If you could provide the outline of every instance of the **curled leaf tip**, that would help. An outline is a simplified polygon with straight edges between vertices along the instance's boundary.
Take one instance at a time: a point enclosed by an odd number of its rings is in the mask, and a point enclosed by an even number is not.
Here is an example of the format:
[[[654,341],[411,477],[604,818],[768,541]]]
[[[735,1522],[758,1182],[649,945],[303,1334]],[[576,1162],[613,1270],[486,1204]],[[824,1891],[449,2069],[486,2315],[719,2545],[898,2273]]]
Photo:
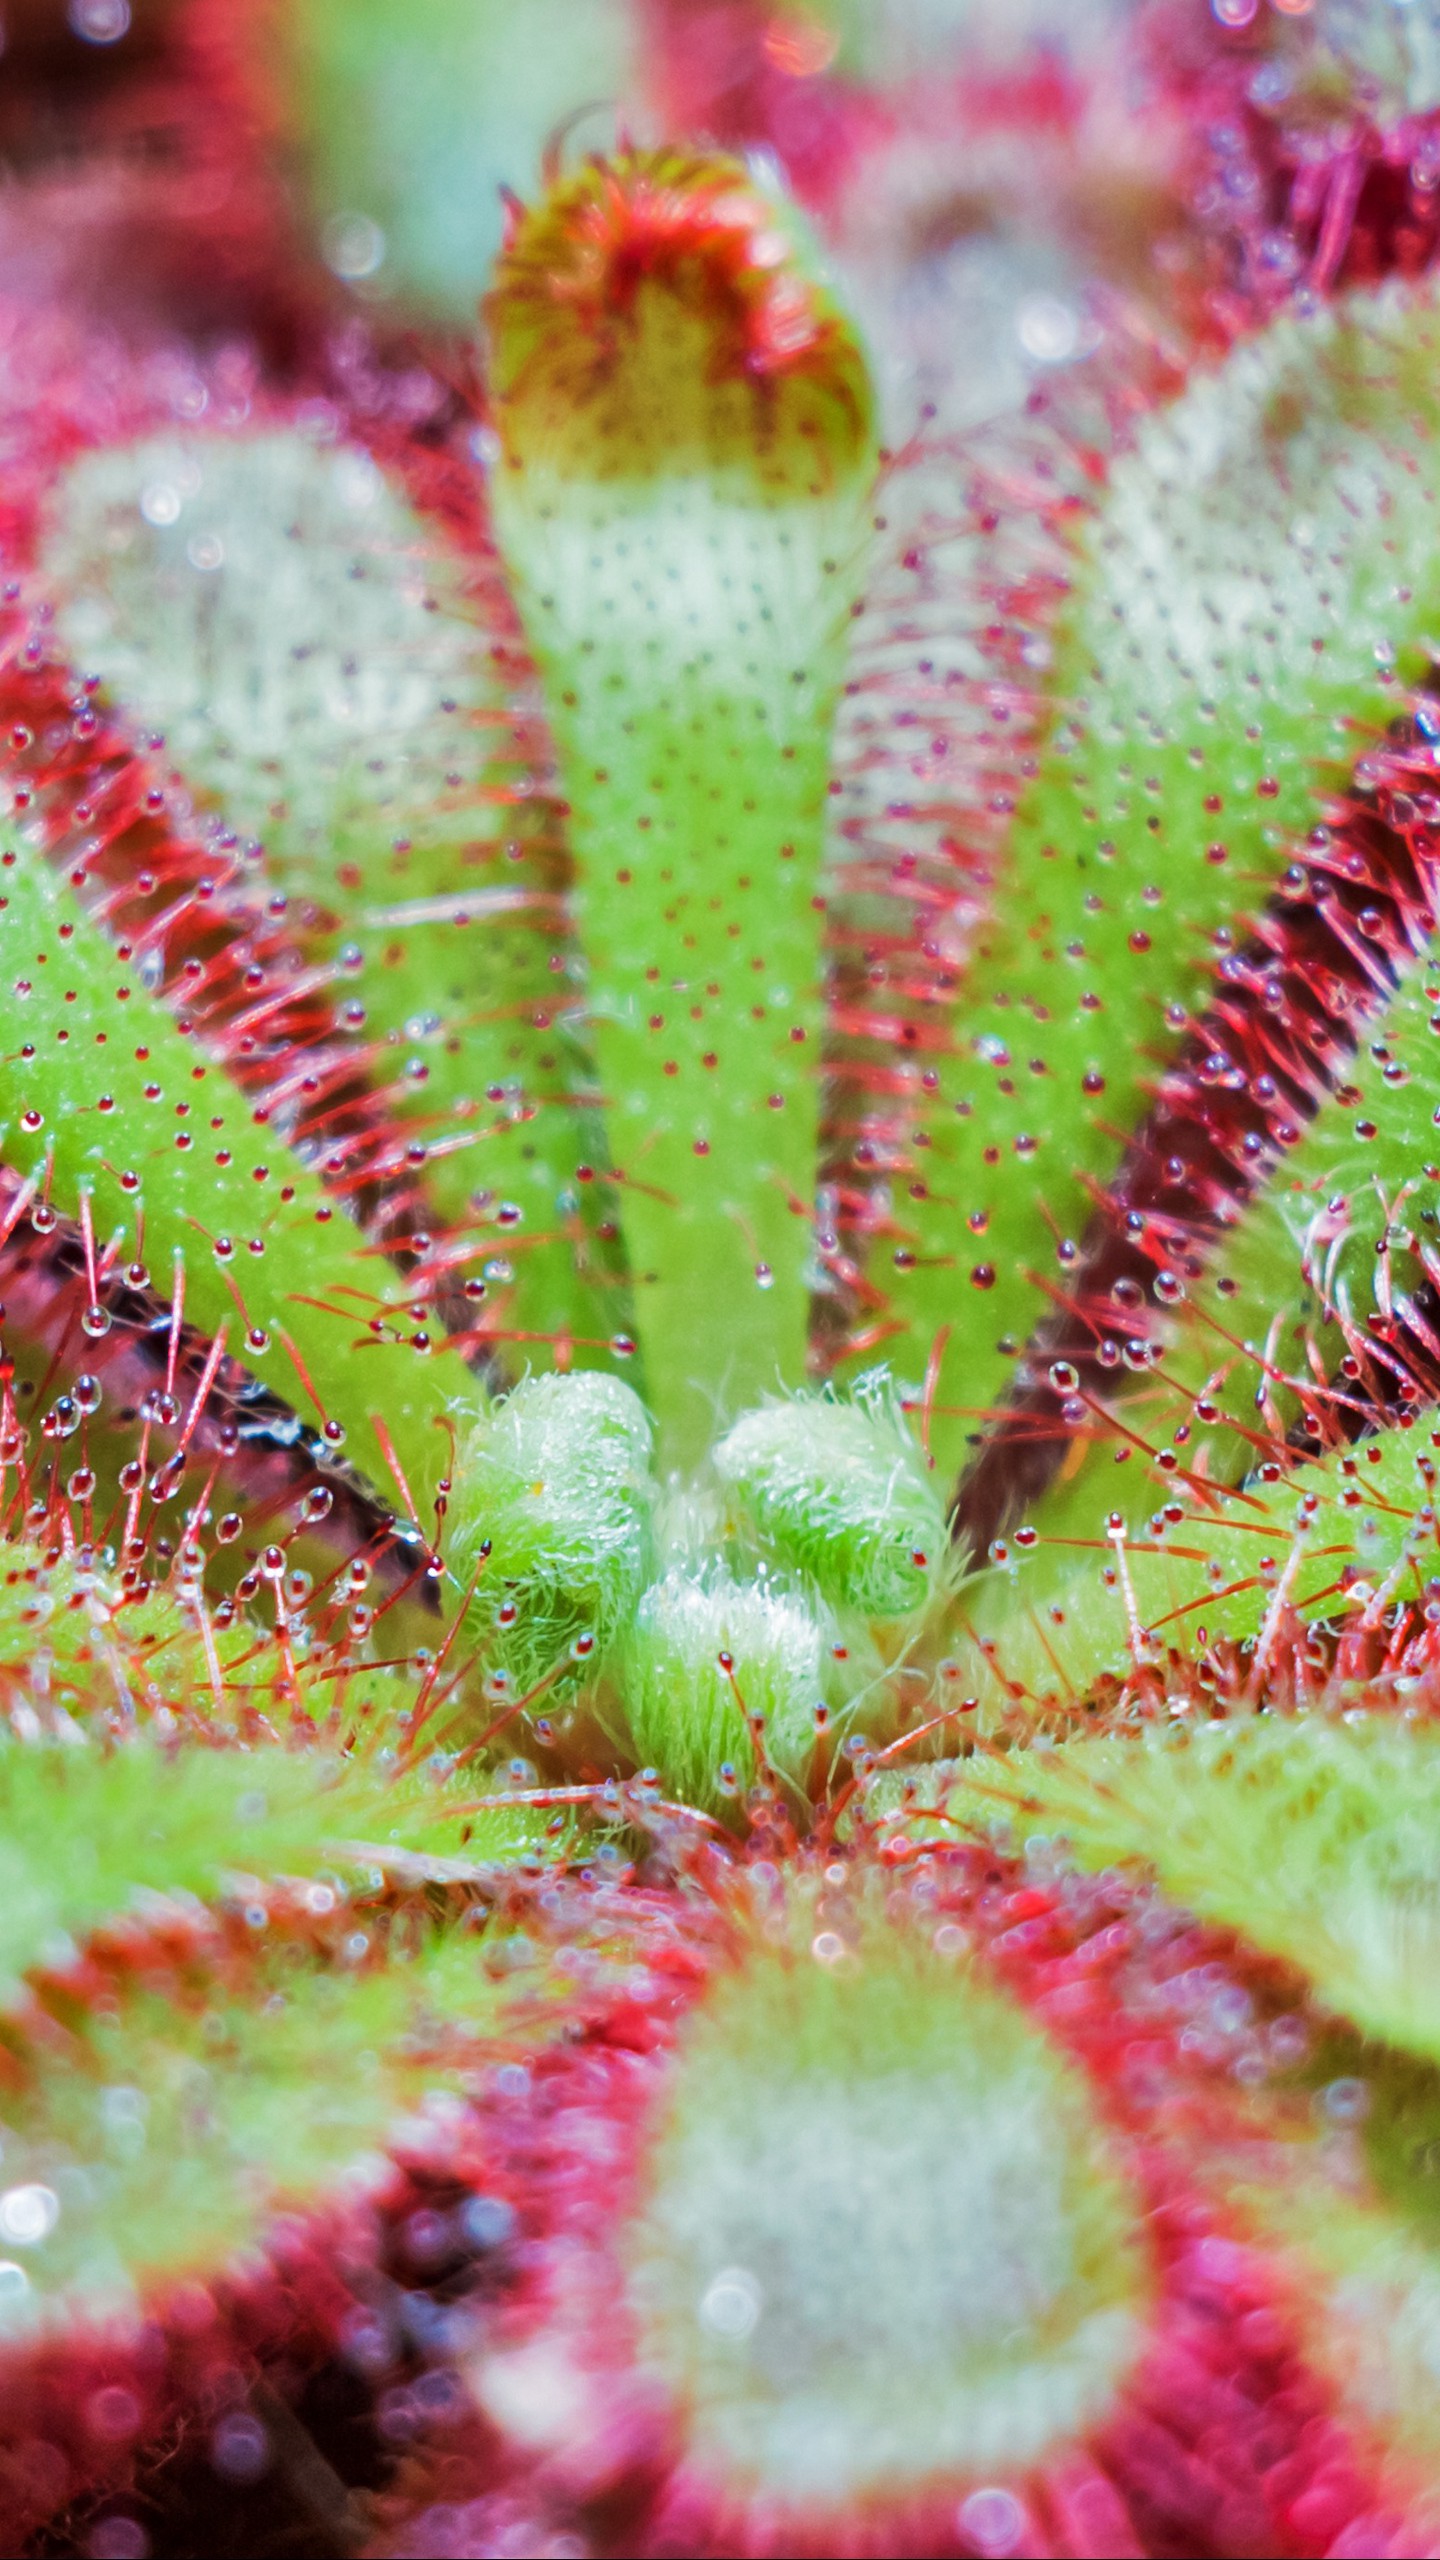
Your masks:
[[[660,149],[589,158],[530,210],[516,214],[486,305],[497,423],[508,462],[524,460],[529,436],[543,424],[555,457],[617,476],[672,461],[681,439],[719,461],[765,457],[771,470],[869,468],[873,445],[872,404],[864,357],[853,326],[819,277],[787,209],[729,155]]]

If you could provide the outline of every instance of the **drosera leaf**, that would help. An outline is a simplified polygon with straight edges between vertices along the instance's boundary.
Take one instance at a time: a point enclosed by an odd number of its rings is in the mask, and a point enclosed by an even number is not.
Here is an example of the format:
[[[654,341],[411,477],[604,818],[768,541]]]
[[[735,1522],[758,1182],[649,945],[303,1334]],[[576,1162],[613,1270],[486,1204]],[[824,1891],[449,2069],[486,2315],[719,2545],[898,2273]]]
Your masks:
[[[13,2343],[80,2321],[87,2326],[133,2313],[146,2291],[214,2276],[240,2251],[255,2248],[278,2213],[328,2204],[350,2171],[378,2168],[375,2154],[420,2097],[455,2089],[474,2060],[494,2000],[473,1937],[454,1937],[370,1971],[297,1974],[293,1966],[263,1964],[238,1998],[221,1986],[189,2016],[172,2000],[139,1995],[118,2018],[93,2021],[86,2033],[88,2069],[61,2068],[5,2103],[6,2175],[46,2220],[0,2300],[0,2338]]]
[[[8,1926],[0,1964],[26,1964],[28,1986],[5,1982],[0,2355],[5,2381],[0,2457],[29,2523],[40,2524],[68,2495],[129,2482],[132,2460],[206,2432],[214,2372],[239,2365],[274,2423],[358,2331],[384,2348],[373,2314],[374,2286],[395,2257],[423,2290],[437,2257],[418,2236],[439,2229],[442,2276],[498,2247],[516,2218],[494,2195],[467,2214],[465,2191],[484,2177],[468,2104],[502,2018],[507,1961],[478,1932],[496,1900],[543,1886],[567,1852],[525,1807],[475,1805],[440,1772],[342,1765],[317,1752],[159,1752],[143,1741],[107,1755],[73,1746],[0,1746]],[[23,2449],[38,2437],[65,2452],[31,2477]],[[369,2382],[405,2358],[400,2340],[359,2367]],[[369,1838],[324,1840],[325,1821],[356,1824]]]
[[[174,1579],[159,1583],[70,1546],[68,1553],[15,1537],[0,1543],[0,1705],[20,1738],[128,1739],[140,1728],[160,1737],[222,1738],[286,1728],[300,1718],[305,1732],[377,1719],[377,1731],[393,1726],[412,1701],[417,1676],[403,1661],[377,1668],[348,1629],[337,1643],[318,1635],[298,1612],[286,1612],[282,1628],[264,1626],[230,1595],[217,1599],[203,1590],[201,1550],[191,1543]]]
[[[1345,2425],[1378,2454],[1402,2496],[1433,2477],[1437,2445],[1429,2359],[1440,2309],[1435,2144],[1440,2132],[1440,2005],[1436,1999],[1437,1845],[1440,1841],[1440,1741],[1427,1723],[1352,1711],[1345,1715],[1240,1714],[1215,1723],[1180,1719],[1121,1734],[1089,1733],[1046,1750],[972,1758],[940,1792],[946,1820],[992,1836],[999,1824],[1085,1871],[1153,1876],[1167,1904],[1235,1935],[1264,1980],[1261,2010],[1270,2050],[1255,2080],[1257,2114],[1239,2128],[1204,2126],[1194,2173],[1223,2198],[1227,2222],[1263,2247],[1275,2306],[1292,2320]],[[1306,1990],[1301,2004],[1264,2017],[1285,1976]]]
[[[278,1747],[244,1754],[194,1749],[177,1754],[144,1737],[110,1751],[82,1744],[0,1742],[0,1797],[4,1803],[4,1920],[0,1927],[0,1969],[11,1986],[56,1947],[57,1933],[77,1942],[107,1918],[128,1912],[145,1891],[213,1897],[228,1870],[272,1877],[327,1866],[320,1835],[332,1795],[340,1822],[375,1810],[376,1781],[348,1784],[338,1762],[286,1753]]]
[[[75,1739],[65,1743],[0,1741],[0,1869],[5,1877],[0,1932],[0,1976],[12,1986],[41,1961],[53,1961],[58,1940],[81,1941],[102,1922],[131,1913],[147,1893],[213,1901],[237,1874],[263,1882],[336,1874],[370,1854],[466,1851],[477,1863],[520,1859],[534,1850],[541,1827],[525,1807],[473,1813],[473,1784],[457,1780],[451,1801],[433,1772],[405,1778],[383,1757],[347,1760],[321,1751],[293,1752],[274,1744],[246,1751],[166,1747],[142,1734],[109,1750]]]
[[[687,2022],[618,2247],[639,2329],[640,2370],[675,2402],[688,2466],[713,2494],[783,2514],[790,2533],[821,2540],[826,2520],[842,2548],[854,2518],[975,2480],[1017,2479],[1106,2416],[1143,2342],[1149,2289],[1145,2250],[1105,2136],[1071,2065],[980,1971],[916,1945],[874,1917],[868,1927],[814,1937],[814,1952],[777,1944],[745,1950]]]
[[[285,1398],[236,1357],[199,1326],[176,1320],[176,1307],[151,1285],[138,1287],[84,1228],[36,1201],[26,1214],[23,1185],[12,1172],[0,1172],[0,1296],[5,1306],[5,1352],[14,1367],[13,1393],[0,1370],[0,1468],[14,1511],[24,1512],[29,1536],[93,1548],[121,1536],[133,1570],[156,1536],[188,1540],[207,1508],[239,1571],[278,1536],[302,1541],[296,1564],[332,1568],[337,1555],[368,1550],[387,1594],[425,1568],[426,1552],[359,1471],[337,1458],[318,1421],[308,1425]],[[201,1518],[166,1508],[187,1496],[192,1507],[202,1485]],[[241,1497],[244,1517],[228,1506]]]
[[[986,1716],[1026,1716],[1079,1706],[1102,1678],[1157,1666],[1172,1647],[1183,1654],[1215,1638],[1254,1645],[1253,1670],[1258,1679],[1287,1611],[1303,1622],[1379,1631],[1391,1609],[1420,1601],[1437,1545],[1431,1434],[1403,1425],[1299,1467],[1281,1480],[1174,1503],[1137,1535],[1119,1509],[1079,1531],[1070,1522],[1043,1538],[1027,1526],[999,1547],[997,1566],[965,1586],[956,1605],[955,1671]]]
[[[950,1812],[984,1825],[1006,1809],[1028,1828],[1054,1831],[1083,1868],[1138,1863],[1153,1871],[1168,1897],[1297,1970],[1327,2008],[1369,2036],[1440,2063],[1440,2000],[1436,1989],[1440,1915],[1435,1883],[1440,1856],[1440,1738],[1432,1728],[1379,1713],[1352,1720],[1314,1713],[1234,1717],[1220,1722],[1166,1721],[1127,1735],[1090,1734],[1042,1751],[974,1759],[949,1797]]]
[[[1353,2442],[1362,2447],[1398,2505],[1410,2501],[1414,2543],[1429,2539],[1429,2489],[1439,2448],[1432,2374],[1434,2336],[1440,2309],[1434,2147],[1440,2128],[1440,2088],[1433,2066],[1372,2044],[1334,2036],[1324,2039],[1296,2091],[1291,2122],[1267,2153],[1253,2144],[1229,2178],[1229,2209],[1265,2250],[1277,2293]]]
[[[1379,1414],[1430,1400],[1437,1383],[1431,1310],[1439,1152],[1431,1104],[1440,986],[1433,949],[1436,886],[1432,832],[1435,713],[1422,697],[1382,751],[1361,760],[1356,792],[1310,840],[1168,1074],[1087,1242],[1068,1311],[1030,1350],[1031,1383],[967,1483],[963,1513],[972,1532],[1004,1492],[1048,1535],[1114,1504],[1134,1523],[1183,1476],[1224,1483],[1354,1435]],[[1084,1466],[1067,1457],[1064,1488],[1034,1502],[1034,1479],[1064,1454],[1060,1424],[1078,1422],[1098,1443]],[[1024,1458],[1021,1435],[1028,1427],[1039,1467]]]
[[[1343,1431],[1365,1408],[1340,1375],[1341,1360],[1357,1347],[1384,1372],[1386,1340],[1397,1337],[1437,1255],[1437,1209],[1440,1205],[1440,1133],[1435,1126],[1436,1023],[1440,997],[1435,955],[1422,953],[1366,1027],[1367,1037],[1254,1206],[1223,1245],[1184,1309],[1178,1340],[1162,1361],[1165,1383],[1198,1391],[1215,1379],[1223,1409],[1253,1433],[1258,1413],[1272,1431],[1286,1431],[1307,1414],[1322,1428]],[[1222,1419],[1212,1463],[1218,1473],[1253,1450],[1253,1439],[1225,1439]],[[1393,1388],[1406,1377],[1403,1349],[1390,1372]]]
[[[590,1027],[623,1207],[640,1342],[664,1468],[696,1462],[720,1421],[758,1395],[804,1378],[818,1124],[822,965],[820,891],[830,738],[850,612],[862,574],[877,447],[865,360],[845,314],[816,280],[784,208],[735,161],[637,151],[587,163],[515,223],[486,306],[495,426],[494,524],[543,678],[569,812]]]
[[[1048,1750],[970,1760],[942,1798],[949,1821],[991,1833],[998,1821],[1089,1871],[1137,1870],[1155,1877],[1166,1902],[1236,1935],[1275,1992],[1277,1962],[1308,1996],[1270,2021],[1255,2118],[1231,2133],[1207,2124],[1195,2172],[1223,2200],[1227,2221],[1263,2246],[1275,2305],[1293,2320],[1345,2426],[1380,2457],[1401,2495],[1433,2475],[1437,2440],[1429,2361],[1440,2304],[1434,2147],[1440,2128],[1440,2004],[1436,2000],[1437,1846],[1440,1842],[1440,1740],[1427,1724],[1357,1714],[1239,1715],[1216,1723],[1178,1720],[1122,1735],[1087,1734]]]
[[[1004,880],[957,1001],[957,1057],[939,1065],[939,1090],[924,1112],[926,1198],[905,1211],[915,1265],[892,1284],[918,1371],[942,1325],[951,1329],[935,1402],[936,1447],[953,1461],[1004,1394],[1027,1338],[1065,1282],[1097,1186],[1111,1178],[1152,1079],[1207,1000],[1211,978],[1332,790],[1423,671],[1434,612],[1431,532],[1440,419],[1434,391],[1435,287],[1365,293],[1277,322],[1142,420],[1095,506],[1075,527],[1073,589],[1058,625],[1047,689],[1051,726],[1015,816]]]
[[[180,1030],[197,1037],[340,1201],[363,1200],[377,1232],[394,1230],[404,1217],[406,1183],[376,1161],[393,1145],[380,1094],[368,1083],[361,1027],[346,1016],[344,971],[307,961],[291,925],[308,911],[272,894],[259,845],[242,840],[158,762],[157,733],[139,738],[97,700],[99,678],[81,678],[56,645],[53,598],[26,609],[22,592],[6,619],[3,640],[7,796],[33,845],[83,892],[86,909],[114,942],[129,944],[144,983],[172,1004]],[[31,557],[28,512],[17,558]]]
[[[553,2046],[529,2096],[485,2107],[502,2161],[543,2162],[525,2327],[475,2377],[487,2424],[468,2465],[423,2465],[395,2550],[428,2555],[464,2497],[470,2539],[486,2532],[499,2429],[528,2547],[543,2548],[567,2512],[578,2452],[606,2482],[640,2426],[665,2423],[626,2538],[634,2550],[984,2551],[1124,2552],[1300,2543],[1288,2517],[1323,2465],[1333,2517],[1338,2445],[1324,2401],[1273,2319],[1269,2264],[1241,2246],[1211,2170],[1246,2098],[1211,2069],[1197,2109],[1192,2020],[1249,2004],[1234,1960],[1194,1965],[1194,1924],[1165,1916],[1125,1878],[1083,1879],[965,1843],[954,1836],[904,1876],[905,1852],[796,1871],[765,1857],[728,1870],[718,1906],[681,1896],[647,1978],[622,1975],[627,2035]],[[1175,2176],[1171,2093],[1201,2137]],[[1260,2020],[1225,2037],[1223,2068],[1263,2043]],[[636,2061],[639,2019],[668,2021]],[[1367,2480],[1350,2475],[1351,2507],[1363,2513]],[[576,2253],[577,2210],[593,2240]],[[656,1899],[631,1905],[644,1928]]]
[[[368,1185],[411,1179],[457,1290],[467,1247],[475,1281],[486,1249],[512,1264],[516,1281],[490,1293],[521,1335],[604,1346],[614,1315],[577,1273],[577,1166],[596,1154],[597,1136],[574,1099],[591,1074],[564,1020],[564,985],[550,964],[566,951],[565,866],[555,813],[535,764],[544,747],[518,689],[515,643],[487,617],[478,566],[417,511],[373,457],[353,443],[324,444],[282,414],[240,434],[155,434],[83,454],[48,495],[38,563],[63,642],[140,733],[163,733],[166,757],[240,835],[260,838],[307,958],[337,976],[348,1020],[364,1021],[372,1079],[385,1087],[390,1156],[366,1159]],[[470,1319],[481,1336],[497,1325],[494,1313]]]
[[[382,1432],[397,1455],[425,1529],[429,1498],[450,1451],[438,1423],[448,1405],[474,1412],[480,1384],[452,1352],[414,1347],[401,1281],[326,1197],[316,1177],[258,1125],[236,1088],[181,1033],[168,1012],[86,916],[73,891],[12,833],[0,861],[0,957],[12,1046],[0,1067],[0,1139],[8,1164],[57,1210],[74,1217],[86,1201],[97,1238],[126,1238],[168,1289],[183,1272],[183,1306],[190,1321],[227,1334],[250,1366],[268,1365],[285,1393],[385,1491],[393,1483]]]
[[[143,1735],[177,1752],[217,1745],[265,1748],[283,1734],[292,1750],[313,1749],[316,1787],[332,1786],[326,1754],[345,1754],[347,1768],[371,1770],[387,1822],[449,1819],[444,1755],[416,1762],[415,1741],[436,1705],[464,1687],[447,1667],[451,1644],[396,1653],[381,1610],[356,1597],[372,1583],[365,1559],[354,1559],[338,1587],[286,1562],[296,1551],[272,1545],[231,1590],[206,1590],[207,1559],[201,1538],[186,1536],[166,1579],[159,1555],[119,1568],[111,1551],[77,1547],[73,1537],[46,1547],[23,1535],[0,1541],[0,1710],[19,1739],[123,1744]],[[405,1757],[396,1769],[386,1759],[403,1741]],[[127,1555],[147,1547],[143,1538],[125,1544]]]

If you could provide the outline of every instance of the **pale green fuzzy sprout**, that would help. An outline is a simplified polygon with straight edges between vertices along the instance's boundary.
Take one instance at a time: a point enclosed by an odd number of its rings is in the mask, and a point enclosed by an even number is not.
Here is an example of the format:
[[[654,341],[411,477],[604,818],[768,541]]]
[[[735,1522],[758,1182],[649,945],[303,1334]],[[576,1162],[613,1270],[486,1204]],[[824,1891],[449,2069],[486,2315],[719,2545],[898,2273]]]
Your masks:
[[[828,1696],[834,1685],[833,1631],[800,1594],[761,1580],[742,1584],[720,1570],[701,1575],[675,1565],[642,1596],[616,1666],[629,1728],[639,1759],[657,1768],[668,1787],[693,1802],[717,1809],[759,1774],[752,1720],[761,1719],[761,1751],[770,1769],[803,1790],[818,1732],[828,1722]]]
[[[908,1430],[887,1373],[876,1371],[858,1381],[848,1400],[828,1392],[772,1401],[741,1417],[716,1447],[712,1461],[739,1515],[778,1564],[807,1577],[829,1606],[879,1623],[912,1617],[930,1606],[945,1582],[948,1537],[943,1505],[922,1453]]]
[[[644,2199],[619,2244],[640,2326],[640,2358],[687,2407],[690,2458],[701,2470],[785,2508],[846,2510],[854,2499],[1027,2469],[1105,2410],[1141,2341],[1147,2282],[1142,2245],[1109,2151],[1071,2068],[1012,2005],[971,1971],[863,1914],[856,1925],[817,1927],[812,1951],[766,1945],[719,1983],[685,2030],[648,2164]],[[792,1909],[798,1940],[816,1927],[816,1915]]]
[[[623,1383],[599,1371],[528,1378],[476,1428],[458,1456],[455,1480],[455,1530],[449,1553],[450,1572],[492,1673],[502,1673],[509,1693],[519,1699],[545,1686],[545,1694],[561,1700],[591,1679],[632,1613],[650,1571],[652,1548],[651,1430],[642,1405]]]
[[[902,1422],[874,1380],[861,1404],[797,1397],[746,1419],[763,1425],[771,1464],[757,1500],[774,1558],[753,1560],[753,1542],[729,1538],[704,1487],[659,1489],[650,1471],[651,1429],[639,1400],[620,1382],[597,1371],[529,1378],[475,1426],[456,1463],[449,1573],[498,1708],[530,1700],[539,1715],[588,1695],[612,1733],[678,1797],[716,1811],[772,1776],[803,1802],[819,1736],[835,1739],[856,1703],[857,1679],[876,1667],[859,1621],[909,1616],[935,1586],[944,1554],[942,1521]],[[788,1458],[808,1507],[787,1552]],[[839,1526],[824,1513],[824,1492],[839,1485],[845,1498]],[[935,1542],[925,1571],[912,1562],[920,1534]],[[815,1417],[841,1434],[814,1446]]]

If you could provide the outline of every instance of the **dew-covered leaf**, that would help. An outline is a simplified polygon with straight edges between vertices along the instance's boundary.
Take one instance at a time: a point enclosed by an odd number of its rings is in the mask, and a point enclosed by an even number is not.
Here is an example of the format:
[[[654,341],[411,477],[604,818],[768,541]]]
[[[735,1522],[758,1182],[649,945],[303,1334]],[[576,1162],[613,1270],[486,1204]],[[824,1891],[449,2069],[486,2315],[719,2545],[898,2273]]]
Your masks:
[[[721,1415],[804,1373],[818,1128],[822,955],[818,901],[832,725],[850,609],[861,577],[876,453],[870,384],[854,330],[793,235],[784,207],[733,161],[656,152],[591,163],[526,214],[505,250],[487,306],[499,451],[492,494],[497,532],[546,686],[570,817],[590,1025],[621,1196],[645,1375],[667,1464],[698,1458]]]
[[[1435,607],[1431,544],[1439,420],[1433,388],[1434,294],[1424,287],[1369,294],[1276,323],[1145,417],[1074,536],[1073,579],[1046,680],[1050,727],[1019,797],[1002,879],[956,1006],[956,1049],[924,1114],[926,1199],[903,1207],[916,1264],[893,1282],[919,1374],[940,1325],[952,1327],[935,1419],[952,1451],[1004,1392],[1026,1338],[1047,1310],[1157,1071],[1206,1000],[1214,967],[1233,948],[1322,803],[1422,670]]]
[[[363,1025],[370,1080],[385,1091],[390,1137],[367,1180],[415,1179],[456,1274],[480,1282],[487,1251],[515,1272],[490,1293],[523,1339],[604,1341],[617,1327],[613,1308],[585,1284],[576,1167],[594,1159],[602,1141],[575,1098],[590,1074],[568,1019],[566,980],[551,965],[568,946],[562,830],[538,762],[546,753],[508,617],[483,550],[468,559],[365,452],[277,422],[239,435],[156,435],[82,455],[51,492],[39,560],[65,644],[140,734],[159,733],[183,780],[243,836],[260,838],[307,960],[333,971],[346,1019]],[[492,1308],[475,1330],[504,1329]]]

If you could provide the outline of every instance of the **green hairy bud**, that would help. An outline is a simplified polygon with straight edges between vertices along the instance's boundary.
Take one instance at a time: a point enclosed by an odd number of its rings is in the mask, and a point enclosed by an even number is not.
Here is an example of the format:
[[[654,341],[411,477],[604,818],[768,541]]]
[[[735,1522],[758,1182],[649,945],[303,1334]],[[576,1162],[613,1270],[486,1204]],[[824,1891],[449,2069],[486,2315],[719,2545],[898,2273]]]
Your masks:
[[[823,1727],[832,1672],[826,1626],[799,1595],[769,1583],[739,1583],[720,1573],[703,1579],[674,1567],[640,1599],[620,1669],[628,1726],[641,1759],[655,1766],[675,1794],[713,1807],[725,1801],[716,1776],[727,1765],[735,1773],[730,1792],[764,1765],[802,1785],[816,1740],[818,1706]]]
[[[634,1393],[602,1372],[526,1379],[474,1432],[459,1454],[456,1473],[457,1530],[450,1549],[451,1576],[468,1600],[469,1624],[517,1697],[545,1686],[564,1694],[592,1675],[633,1608],[649,1571],[651,1548],[650,1425]]]
[[[923,1610],[942,1585],[947,1551],[946,1525],[937,1490],[883,1377],[871,1376],[847,1400],[827,1394],[771,1403],[741,1417],[714,1451],[714,1465],[738,1512],[779,1564],[807,1576],[828,1604],[880,1622],[901,1619]]]

